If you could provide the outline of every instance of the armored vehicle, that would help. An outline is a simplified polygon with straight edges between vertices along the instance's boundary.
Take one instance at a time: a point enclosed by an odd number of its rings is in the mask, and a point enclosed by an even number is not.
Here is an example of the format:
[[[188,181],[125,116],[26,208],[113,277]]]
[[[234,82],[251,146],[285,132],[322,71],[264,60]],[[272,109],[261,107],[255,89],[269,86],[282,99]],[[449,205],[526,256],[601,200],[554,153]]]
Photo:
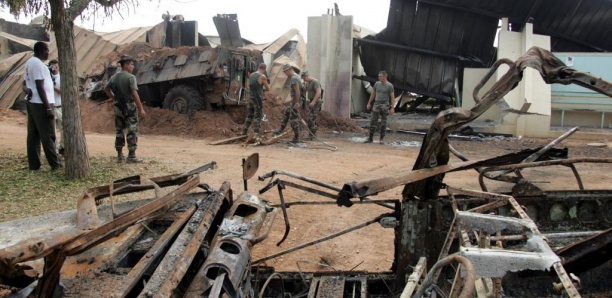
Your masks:
[[[161,107],[181,113],[192,114],[196,111],[215,107],[244,104],[245,96],[246,79],[251,72],[255,71],[258,63],[263,61],[259,52],[245,49],[220,46],[213,48],[207,46],[191,47],[167,48],[152,50],[148,46],[132,48],[124,52],[136,58],[134,74],[137,78],[139,93],[142,101],[148,106]],[[94,98],[105,97],[103,90],[106,80],[97,83],[92,89],[90,97]],[[109,78],[120,68],[114,66],[107,68],[104,77]],[[134,52],[137,48],[142,52]]]

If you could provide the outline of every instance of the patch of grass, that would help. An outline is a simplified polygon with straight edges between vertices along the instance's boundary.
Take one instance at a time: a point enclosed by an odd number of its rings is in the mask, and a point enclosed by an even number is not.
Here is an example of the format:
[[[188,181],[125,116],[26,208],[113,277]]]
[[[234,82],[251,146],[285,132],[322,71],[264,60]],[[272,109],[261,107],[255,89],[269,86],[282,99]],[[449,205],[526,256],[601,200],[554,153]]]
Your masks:
[[[140,174],[149,177],[175,173],[165,165],[153,161],[140,164],[117,164],[112,156],[90,158],[91,174],[89,178],[81,180],[70,180],[66,178],[63,171],[51,171],[47,164],[43,171],[28,171],[27,155],[8,152],[1,152],[0,157],[0,222],[20,218],[40,215],[46,213],[72,209],[75,209],[78,200],[86,189],[95,186],[108,184],[117,179]]]

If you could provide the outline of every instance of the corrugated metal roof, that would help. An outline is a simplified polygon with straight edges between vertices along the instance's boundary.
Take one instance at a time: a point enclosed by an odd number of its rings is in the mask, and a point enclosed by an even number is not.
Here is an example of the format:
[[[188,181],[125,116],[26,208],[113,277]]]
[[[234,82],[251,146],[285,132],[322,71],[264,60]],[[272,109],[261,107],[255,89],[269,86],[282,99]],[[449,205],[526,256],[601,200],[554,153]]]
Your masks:
[[[93,65],[100,56],[104,56],[115,50],[119,45],[136,41],[144,41],[146,37],[146,32],[152,27],[140,27],[117,32],[103,34],[75,26],[74,29],[74,40],[78,64],[76,64],[78,77],[85,78],[86,73]],[[14,64],[9,74],[3,76],[0,86],[0,107],[6,108],[11,106],[14,102],[21,94],[21,82],[23,76],[25,61],[32,56],[32,52],[15,54],[19,57],[23,55],[29,55],[24,59],[17,59],[19,63]],[[50,40],[49,44],[50,52],[50,59],[58,58],[54,34],[50,34]],[[1,33],[3,37],[13,39],[18,38],[20,43],[33,44],[35,41],[25,39],[11,36],[7,33]],[[12,61],[16,58],[9,58],[13,60],[4,60],[0,63],[5,63],[5,61]]]
[[[113,43],[119,45],[130,43],[135,41],[142,42],[146,42],[146,36],[148,31],[154,27],[152,26],[145,27],[137,27],[119,31],[106,33],[90,31],[100,36],[105,40]]]
[[[78,62],[76,65],[78,77],[84,78],[86,73],[94,63],[98,57],[109,53],[116,49],[118,45],[103,38],[95,32],[75,26],[74,29],[74,40],[76,52],[76,57]],[[55,36],[52,34],[50,45],[50,59],[58,57],[57,52],[57,48],[55,45]]]
[[[612,41],[609,37],[612,32],[612,1],[602,0],[577,1],[573,0],[428,0],[423,1],[411,0],[391,0],[389,11],[387,28],[376,35],[359,40],[361,60],[369,80],[374,81],[378,71],[385,70],[389,73],[391,82],[399,89],[439,98],[447,98],[453,96],[455,80],[460,84],[464,67],[489,67],[495,59],[495,49],[493,45],[500,18],[508,17],[512,31],[521,31],[526,22],[533,22],[535,34],[543,34],[551,36],[551,50],[556,51],[612,51]]]

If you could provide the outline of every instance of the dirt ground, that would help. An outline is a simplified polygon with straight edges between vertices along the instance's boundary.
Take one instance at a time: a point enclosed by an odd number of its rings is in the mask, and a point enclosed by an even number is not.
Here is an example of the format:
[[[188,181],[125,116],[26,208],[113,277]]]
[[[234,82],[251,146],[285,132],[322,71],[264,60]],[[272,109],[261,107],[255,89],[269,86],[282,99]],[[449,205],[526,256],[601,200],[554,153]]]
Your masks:
[[[260,155],[260,167],[257,175],[279,169],[300,174],[341,187],[346,182],[380,177],[411,168],[419,151],[419,147],[392,145],[420,142],[423,137],[405,134],[389,134],[385,145],[357,143],[365,138],[364,132],[347,121],[336,120],[325,114],[322,121],[321,139],[337,147],[337,151],[323,150],[313,142],[306,143],[306,148],[290,147],[286,141],[263,147],[251,147],[234,144],[215,146],[207,145],[212,141],[236,135],[241,130],[244,114],[239,110],[199,112],[192,118],[157,109],[147,109],[147,116],[142,122],[138,153],[148,163],[161,163],[178,172],[190,170],[209,161],[217,161],[218,169],[201,174],[201,180],[213,187],[220,187],[223,181],[230,181],[235,193],[243,191],[241,176],[241,159],[257,151]],[[267,262],[280,270],[333,270],[355,270],[384,271],[390,268],[393,257],[393,231],[374,224],[354,232]],[[310,206],[295,206],[288,209],[291,226],[289,237],[279,248],[275,245],[282,237],[284,230],[282,215],[277,217],[268,239],[253,248],[254,260],[372,219],[388,209],[365,203],[348,208],[334,205]],[[112,158],[114,137],[110,103],[83,102],[83,115],[89,155]],[[483,158],[541,146],[552,140],[506,138],[502,140],[473,141],[451,140],[453,146],[471,159]],[[19,111],[0,110],[0,150],[24,153],[26,140],[26,118]],[[578,189],[569,168],[557,167],[526,171],[525,175],[544,189]],[[611,165],[582,164],[577,166],[588,189],[610,188],[612,179]],[[576,134],[559,146],[569,148],[570,157],[611,157],[612,147],[597,148],[586,146],[590,141],[581,140]],[[457,187],[479,189],[476,171],[448,174],[444,182]],[[285,201],[324,201],[329,199],[289,188],[285,193]],[[263,124],[264,129],[277,129],[281,106],[268,101],[266,111],[271,125]],[[400,199],[402,187],[399,187],[375,196],[381,199]],[[279,202],[278,192],[270,191],[261,196],[274,204]],[[249,183],[249,190],[255,192],[267,184],[253,179]],[[508,184],[489,183],[490,191],[509,190]],[[450,162],[459,161],[453,157]]]

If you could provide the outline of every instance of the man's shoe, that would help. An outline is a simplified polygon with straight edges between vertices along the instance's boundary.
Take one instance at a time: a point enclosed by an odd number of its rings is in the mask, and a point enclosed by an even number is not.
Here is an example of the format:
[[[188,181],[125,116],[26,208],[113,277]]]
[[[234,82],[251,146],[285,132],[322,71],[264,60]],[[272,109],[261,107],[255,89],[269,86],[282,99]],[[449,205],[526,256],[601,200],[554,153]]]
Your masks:
[[[383,142],[384,137],[381,137],[379,141],[379,144],[382,144],[380,145],[384,144],[384,140]]]
[[[311,135],[309,135],[306,139],[306,140],[311,141],[315,140],[315,136]]]
[[[300,143],[300,142],[299,138],[295,138],[295,136],[290,142],[294,144]]]
[[[53,171],[64,168],[64,167],[63,163],[60,163],[56,166],[51,168],[52,172]]]
[[[365,143],[372,143],[373,142],[373,138],[372,137],[368,137],[364,142]]]
[[[119,154],[118,153],[117,158],[116,162],[118,163],[122,163],[125,162],[125,158],[123,154]]]
[[[127,163],[142,163],[143,161],[143,159],[141,158],[139,158],[135,156],[128,156],[126,160]]]

